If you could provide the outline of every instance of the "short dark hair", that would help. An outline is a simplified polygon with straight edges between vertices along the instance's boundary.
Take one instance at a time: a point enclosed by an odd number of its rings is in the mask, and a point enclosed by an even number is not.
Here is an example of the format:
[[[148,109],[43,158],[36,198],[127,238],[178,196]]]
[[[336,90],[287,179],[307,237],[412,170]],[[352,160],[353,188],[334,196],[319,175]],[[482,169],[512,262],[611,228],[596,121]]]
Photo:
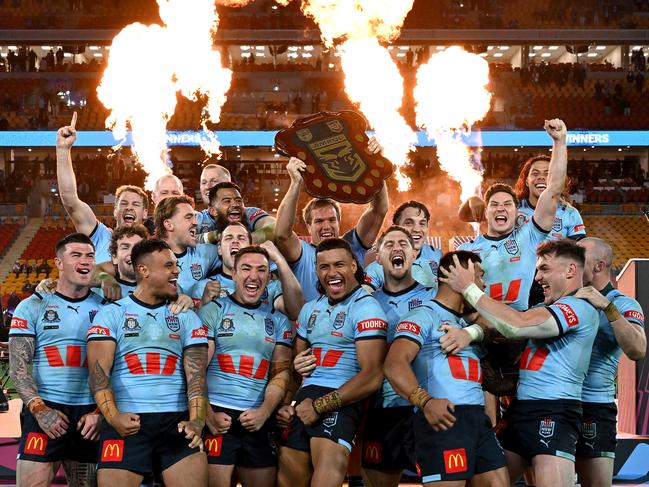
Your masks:
[[[155,211],[154,220],[155,227],[160,238],[163,238],[167,236],[167,232],[164,226],[164,221],[173,217],[176,213],[178,204],[188,203],[195,209],[194,199],[186,195],[180,195],[178,196],[172,196],[165,198],[157,204]]]
[[[508,194],[512,196],[515,206],[518,207],[519,201],[514,190],[510,185],[503,183],[494,183],[485,191],[484,199],[486,205],[495,193],[503,192]]]
[[[544,240],[537,248],[537,256],[542,257],[552,255],[569,259],[577,263],[581,268],[585,268],[585,261],[586,249],[578,244],[575,240],[565,238],[567,239],[551,240]]]
[[[208,194],[209,200],[209,204],[212,205],[217,196],[218,191],[222,189],[234,189],[240,193],[238,194],[242,194],[240,187],[236,184],[230,181],[224,181],[217,184],[210,189]]]
[[[109,247],[109,252],[111,256],[116,256],[117,253],[118,241],[124,237],[139,236],[144,240],[148,239],[149,235],[148,231],[144,225],[140,224],[135,224],[128,226],[123,226],[116,228],[113,232],[111,237],[111,241]]]
[[[55,252],[57,255],[61,252],[64,252],[67,245],[73,243],[88,244],[92,246],[93,250],[95,249],[95,246],[90,238],[86,235],[82,233],[77,232],[66,235],[56,243],[55,248]]]
[[[270,265],[270,257],[266,249],[258,245],[250,245],[239,250],[239,252],[235,255],[234,264],[234,268],[236,269],[238,263],[243,255],[250,254],[259,254],[264,256]]]
[[[243,228],[246,232],[248,236],[249,242],[249,244],[252,244],[252,235],[250,231],[243,223],[239,222],[231,222],[233,223],[228,223],[223,229],[219,235],[218,240],[220,244],[224,233],[227,228],[233,226],[237,226]]]
[[[340,205],[336,201],[330,198],[313,198],[307,203],[303,209],[303,219],[306,224],[310,225],[312,220],[312,211],[316,209],[324,208],[328,206],[332,206],[333,207],[339,222],[341,218],[341,214]]]
[[[409,231],[405,228],[399,225],[394,224],[387,228],[380,236],[377,241],[376,247],[378,252],[380,248],[383,241],[389,233],[396,231],[402,232],[406,235],[409,242],[412,248],[414,249],[414,241]]]
[[[153,253],[162,251],[166,249],[170,249],[169,245],[164,241],[157,239],[153,239],[147,240],[145,239],[134,245],[131,254],[131,259],[133,268],[136,272],[137,276],[137,267],[141,261],[145,256]]]
[[[479,255],[473,252],[464,250],[459,250],[455,251],[451,251],[443,255],[439,262],[438,277],[447,277],[442,270],[443,268],[447,268],[451,265],[455,264],[454,260],[454,256],[457,256],[460,263],[464,268],[468,268],[468,262],[470,261],[474,263],[481,263],[482,261]]]
[[[411,200],[400,205],[394,212],[392,220],[392,224],[399,225],[399,220],[403,211],[409,208],[413,208],[417,209],[424,214],[425,218],[430,221],[430,213],[427,207],[422,203],[415,200]]]
[[[316,247],[315,254],[316,260],[318,254],[325,251],[339,249],[343,249],[347,251],[357,265],[357,269],[355,273],[355,278],[359,284],[363,284],[365,281],[365,273],[363,267],[354,253],[349,243],[345,240],[341,238],[331,238],[321,242]],[[321,294],[324,294],[324,289],[318,279],[316,287]]]

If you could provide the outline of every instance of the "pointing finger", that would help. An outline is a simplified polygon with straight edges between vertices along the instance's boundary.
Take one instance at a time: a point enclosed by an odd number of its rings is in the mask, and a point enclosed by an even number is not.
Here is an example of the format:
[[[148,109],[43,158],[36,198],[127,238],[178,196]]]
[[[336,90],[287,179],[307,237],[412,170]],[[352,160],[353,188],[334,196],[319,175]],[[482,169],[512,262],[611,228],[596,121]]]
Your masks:
[[[77,119],[77,112],[75,111],[74,110],[72,118],[71,125],[70,125],[73,130],[75,130]]]

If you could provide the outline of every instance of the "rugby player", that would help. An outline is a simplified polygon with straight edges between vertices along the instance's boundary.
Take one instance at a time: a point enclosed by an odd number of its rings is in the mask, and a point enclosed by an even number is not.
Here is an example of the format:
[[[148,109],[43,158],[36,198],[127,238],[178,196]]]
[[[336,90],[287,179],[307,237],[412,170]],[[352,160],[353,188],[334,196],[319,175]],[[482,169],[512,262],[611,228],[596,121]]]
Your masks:
[[[345,478],[349,456],[362,413],[361,401],[378,390],[383,381],[382,366],[386,348],[387,324],[385,314],[378,303],[361,285],[364,278],[362,267],[358,262],[350,245],[346,240],[332,237],[320,242],[315,249],[315,264],[321,296],[305,304],[298,319],[294,351],[296,355],[310,348],[316,359],[316,366],[312,373],[304,379],[295,397],[295,407],[287,404],[280,408],[277,415],[282,421],[291,420],[291,426],[285,445],[280,448],[278,483],[280,487],[296,487],[309,485],[319,487],[340,486]]]
[[[76,230],[90,237],[95,247],[96,254],[95,259],[98,264],[111,260],[109,249],[111,234],[111,230],[98,220],[91,207],[80,199],[77,192],[76,181],[71,159],[71,149],[76,140],[76,126],[77,113],[73,112],[71,125],[60,128],[57,133],[56,148],[57,170],[57,182],[62,204],[69,215]],[[129,185],[118,187],[115,193],[115,200],[114,215],[117,228],[143,222],[147,218],[148,202],[148,197],[142,189],[136,186]]]
[[[444,354],[440,341],[448,327],[469,329],[478,338],[483,332],[479,325],[468,325],[462,316],[466,306],[463,296],[441,280],[435,299],[403,315],[396,329],[395,337],[385,362],[385,374],[398,394],[418,409],[413,421],[416,458],[424,485],[432,485],[438,482],[451,486],[471,485],[484,486],[506,486],[508,481],[505,457],[485,413],[483,392],[481,386],[481,371],[478,350],[472,345],[453,355]],[[440,278],[444,276],[445,270],[451,263],[464,267],[471,263],[472,283],[479,289],[484,289],[483,274],[478,255],[464,250],[446,254],[440,261]]]
[[[287,260],[301,285],[306,301],[318,298],[315,262],[316,246],[326,239],[339,237],[341,214],[339,204],[329,198],[313,198],[304,208],[303,215],[311,240],[310,244],[299,239],[293,230],[298,203],[304,181],[302,175],[307,165],[299,159],[291,157],[286,167],[292,182],[278,209],[275,231],[275,243]],[[360,263],[364,262],[365,254],[374,242],[379,232],[388,209],[388,193],[384,182],[381,190],[376,194],[365,211],[359,219],[355,227],[346,232],[342,237],[350,244],[356,258]],[[373,137],[369,142],[368,149],[373,153],[381,152],[381,147]]]
[[[516,482],[527,465],[533,466],[537,486],[573,486],[576,447],[582,416],[582,385],[586,376],[599,323],[598,311],[586,300],[575,297],[574,293],[583,286],[583,274],[585,262],[585,250],[572,240],[544,241],[537,249],[537,280],[544,290],[545,305],[522,312],[489,297],[474,282],[474,266],[470,262],[468,270],[457,263],[439,270],[447,276],[439,278],[458,292],[462,292],[465,299],[505,337],[527,339],[527,345],[520,360],[520,375],[515,399],[504,415],[505,427],[499,437],[505,451],[511,480]]]
[[[97,461],[97,442],[101,420],[88,385],[85,336],[104,300],[89,290],[94,263],[94,246],[87,235],[75,233],[66,236],[56,243],[55,265],[60,271],[54,294],[34,294],[18,304],[13,316],[9,333],[9,373],[23,404],[22,434],[18,451],[17,472],[17,485],[21,487],[38,487],[50,485],[62,462],[70,486],[95,486],[95,465]]]
[[[599,310],[599,326],[593,347],[589,368],[582,390],[583,417],[581,431],[577,445],[577,456],[576,467],[582,486],[589,487],[611,486],[612,482],[617,432],[616,384],[617,370],[621,354],[625,354],[630,360],[637,361],[645,357],[646,349],[646,340],[643,311],[638,302],[615,289],[610,282],[611,268],[613,261],[613,250],[607,242],[598,238],[588,237],[578,243],[586,250],[585,260],[584,283],[587,287],[580,289],[575,296],[586,299]]]
[[[174,315],[169,309],[169,303],[177,298],[177,282],[179,271],[174,254],[165,242],[158,240],[143,240],[133,247],[131,257],[138,285],[133,293],[103,308],[88,332],[89,385],[104,418],[100,439],[100,454],[97,477],[100,486],[139,487],[145,475],[159,470],[166,486],[207,485],[207,465],[201,436],[207,412],[207,393],[205,379],[207,360],[207,332],[193,311]]]
[[[210,360],[207,373],[207,381],[211,408],[207,422],[210,432],[205,438],[205,450],[208,455],[210,487],[230,487],[235,468],[244,487],[274,487],[276,480],[277,453],[274,438],[274,412],[284,398],[290,378],[292,336],[291,327],[287,317],[262,301],[270,275],[270,255],[263,247],[247,245],[236,254],[233,273],[234,289],[228,296],[214,300],[202,307],[199,313],[203,323],[208,326],[209,354]]]

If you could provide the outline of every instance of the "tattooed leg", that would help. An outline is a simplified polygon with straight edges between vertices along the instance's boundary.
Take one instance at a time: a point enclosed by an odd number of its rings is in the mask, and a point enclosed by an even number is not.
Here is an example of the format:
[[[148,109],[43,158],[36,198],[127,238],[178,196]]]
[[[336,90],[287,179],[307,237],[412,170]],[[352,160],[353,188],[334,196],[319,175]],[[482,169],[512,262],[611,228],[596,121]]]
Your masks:
[[[16,483],[17,487],[48,487],[54,479],[55,474],[59,467],[60,463],[58,462],[36,462],[24,460],[18,460],[16,471]]]
[[[96,464],[78,462],[70,460],[64,460],[63,465],[69,487],[97,487],[96,476]]]

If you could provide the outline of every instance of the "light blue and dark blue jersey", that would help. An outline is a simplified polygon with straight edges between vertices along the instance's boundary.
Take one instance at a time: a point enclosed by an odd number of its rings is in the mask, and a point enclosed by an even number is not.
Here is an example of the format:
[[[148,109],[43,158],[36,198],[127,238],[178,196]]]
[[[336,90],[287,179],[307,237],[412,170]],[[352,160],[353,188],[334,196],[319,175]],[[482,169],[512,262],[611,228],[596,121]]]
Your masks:
[[[222,298],[234,293],[235,289],[235,284],[231,276],[220,269],[218,273],[209,277],[208,279],[202,281],[197,284],[196,291],[199,296],[203,295],[206,286],[209,281],[217,281],[220,283],[221,287],[219,298]],[[280,280],[275,279],[271,279],[268,284],[262,296],[261,300],[263,304],[269,305],[274,308],[274,304],[277,299],[283,295],[283,293]]]
[[[578,210],[571,205],[561,201],[558,206],[552,228],[548,236],[549,240],[557,240],[563,238],[569,238],[578,240],[586,236],[585,226],[582,218]],[[527,199],[523,199],[520,203],[517,212],[516,226],[521,226],[529,222],[534,214],[535,208]]]
[[[207,346],[207,331],[196,314],[192,311],[175,314],[171,313],[167,302],[155,306],[147,304],[130,295],[104,307],[95,318],[93,325],[88,332],[88,341],[101,340],[113,340],[116,346],[111,376],[111,383],[118,409],[123,412],[146,413],[179,412],[188,410],[186,382],[183,366],[183,351],[190,347]]]
[[[388,346],[393,342],[395,336],[396,328],[402,317],[414,309],[422,305],[427,303],[435,297],[436,290],[416,282],[412,286],[400,292],[395,293],[391,293],[384,288],[374,293],[373,296],[380,304],[386,315],[388,324],[387,333]],[[404,406],[410,406],[409,402],[401,398],[394,390],[388,380],[383,380],[382,393],[380,400],[380,405],[384,408]]]
[[[316,366],[311,375],[303,380],[302,386],[313,385],[334,388],[338,388],[348,381],[360,371],[355,348],[356,340],[375,339],[385,340],[387,333],[387,323],[385,314],[378,302],[360,286],[340,301],[330,302],[326,296],[307,302],[303,307],[297,320],[297,339],[306,341],[316,357]]]
[[[88,368],[86,356],[86,334],[104,302],[102,298],[91,292],[85,298],[71,299],[57,292],[53,294],[42,294],[36,293],[19,303],[12,318],[9,337],[31,337],[35,339],[35,348],[33,362],[33,374],[39,395],[45,400],[68,405],[89,405],[95,402],[88,386]]]
[[[272,356],[276,346],[291,347],[293,338],[290,324],[286,316],[261,302],[255,306],[247,306],[236,301],[232,295],[208,303],[199,310],[199,316],[208,329],[208,339],[215,341],[215,352],[210,361],[207,372],[208,395],[211,404],[237,410],[244,410],[262,405],[268,380]]]
[[[432,287],[437,290],[437,274],[439,265],[442,255],[441,251],[425,243],[420,250],[419,255],[412,265],[412,274],[415,280],[425,286]],[[384,268],[377,262],[372,262],[366,268],[366,282],[375,289],[379,289],[383,286],[384,280]]]
[[[196,216],[198,224],[197,227],[197,233],[200,234],[216,230],[216,221],[210,214],[208,208],[201,211],[196,211]],[[270,215],[260,208],[252,207],[244,207],[245,219],[242,223],[251,231],[253,231],[256,223],[263,218]]]
[[[536,247],[547,238],[547,232],[540,228],[533,218],[530,224],[515,228],[512,233],[497,238],[481,235],[474,240],[461,245],[458,250],[465,250],[475,252],[481,257],[486,287],[485,292],[493,299],[506,302],[515,309],[520,311],[528,309],[528,301],[536,270]]]
[[[96,225],[89,237],[95,247],[95,262],[99,264],[104,262],[111,261],[111,257],[109,249],[112,238],[112,230],[98,220]]]
[[[546,308],[555,319],[560,334],[556,337],[544,339],[529,339],[520,361],[520,373],[517,394],[519,400],[582,400],[582,387],[589,365],[592,350],[599,323],[599,313],[588,301],[569,295],[561,298]]]
[[[586,378],[583,384],[582,395],[582,401],[596,403],[612,403],[615,399],[616,387],[615,382],[619,362],[622,350],[617,342],[613,329],[604,312],[599,311],[599,325],[596,337],[593,345],[591,358]],[[601,293],[614,304],[624,318],[630,323],[644,328],[644,318],[643,311],[638,302],[615,289],[609,284]]]
[[[445,398],[456,405],[484,405],[484,396],[481,384],[482,376],[479,357],[475,346],[470,345],[456,355],[448,355],[443,352],[439,340],[446,332],[438,330],[441,325],[448,325],[459,329],[469,326],[459,314],[436,301],[431,301],[404,315],[396,328],[395,339],[409,339],[421,348],[411,364],[419,385],[435,398]]]
[[[318,280],[316,270],[316,247],[300,239],[301,251],[300,257],[296,261],[289,263],[291,268],[302,288],[306,302],[316,299],[320,296],[316,286]],[[363,244],[358,236],[354,227],[341,237],[349,243],[360,265],[362,266],[368,249]]]
[[[221,260],[218,254],[216,245],[210,244],[198,244],[194,247],[187,247],[183,253],[179,254],[175,254],[180,272],[178,279],[179,292],[194,298],[200,299],[206,283],[199,286],[200,282],[207,279],[208,276],[217,272],[221,264]]]

